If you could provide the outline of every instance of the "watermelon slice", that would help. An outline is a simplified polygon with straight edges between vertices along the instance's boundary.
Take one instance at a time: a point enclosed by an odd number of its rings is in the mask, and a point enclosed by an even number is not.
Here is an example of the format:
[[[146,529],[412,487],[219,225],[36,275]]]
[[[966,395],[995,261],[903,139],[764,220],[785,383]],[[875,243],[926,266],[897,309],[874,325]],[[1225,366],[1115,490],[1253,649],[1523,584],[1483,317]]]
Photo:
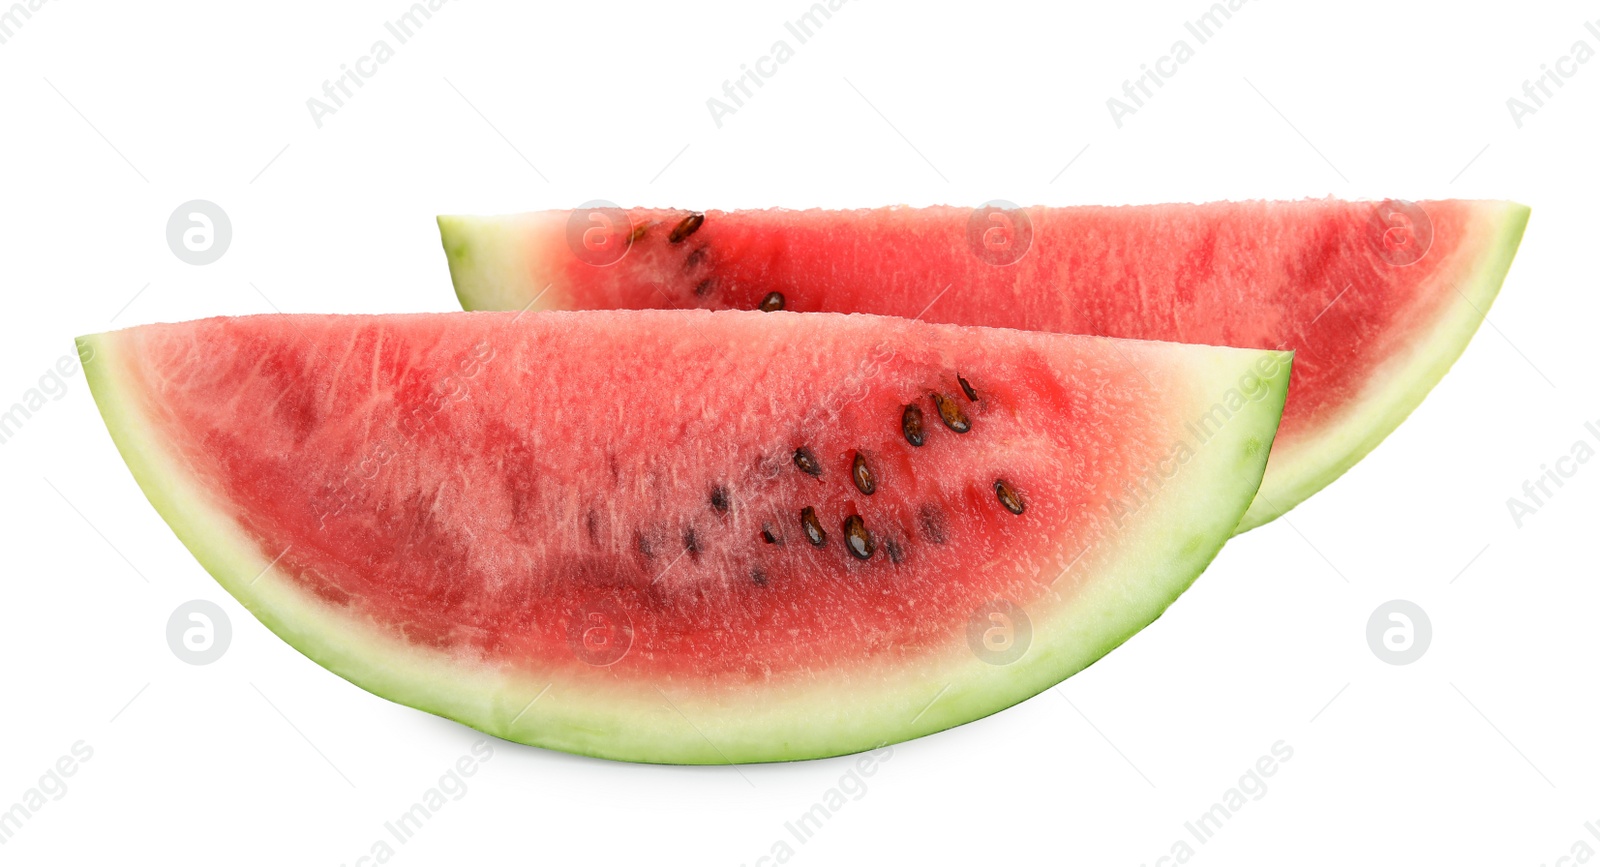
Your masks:
[[[798,759],[845,753],[938,731],[1008,707],[1082,669],[1157,617],[1216,554],[1257,490],[1288,386],[1289,353],[1076,337],[862,316],[648,311],[351,317],[272,315],[141,327],[79,339],[94,396],[117,445],[147,496],[201,563],[269,628],[315,661],[373,693],[517,741],[578,753],[645,762],[712,763]]]
[[[1262,488],[1239,530],[1272,520],[1337,478],[1389,434],[1422,400],[1462,351],[1500,288],[1529,216],[1526,206],[1491,201],[1355,202],[1328,200],[1073,208],[895,208],[849,211],[686,211],[596,208],[486,218],[441,216],[439,224],[458,296],[467,309],[743,308],[877,313],[950,323],[1299,351],[1290,398]]]

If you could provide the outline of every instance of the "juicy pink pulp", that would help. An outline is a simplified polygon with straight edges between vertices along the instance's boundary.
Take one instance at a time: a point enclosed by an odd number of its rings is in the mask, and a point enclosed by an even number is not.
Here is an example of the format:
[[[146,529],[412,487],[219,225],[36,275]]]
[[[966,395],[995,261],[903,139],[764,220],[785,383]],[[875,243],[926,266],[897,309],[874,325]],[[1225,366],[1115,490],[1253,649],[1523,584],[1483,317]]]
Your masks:
[[[487,313],[374,317],[262,316],[143,327],[115,335],[120,378],[175,461],[300,588],[397,638],[520,670],[607,665],[612,676],[738,681],[868,665],[873,657],[908,658],[963,633],[974,611],[996,597],[1024,605],[1048,592],[1070,595],[1070,579],[1047,591],[1060,566],[1056,544],[1078,550],[1100,537],[1105,504],[1167,451],[1174,427],[1167,414],[1183,385],[1180,355],[1168,348],[860,317],[739,314],[594,313]],[[877,543],[866,562],[847,554],[842,524],[859,514]],[[959,435],[941,423],[930,393],[953,397],[971,419],[971,432]],[[909,402],[924,409],[926,445],[913,449],[901,434],[902,407]],[[855,453],[868,459],[877,491],[864,496],[849,479]],[[798,516],[812,505],[828,538],[824,548],[806,542]],[[1026,503],[1021,516],[1003,509],[992,486],[1005,479]],[[800,446],[816,455],[822,474],[807,475],[792,460]],[[976,402],[961,393],[958,372],[977,390]],[[904,560],[890,561],[891,538]]]
[[[950,207],[825,211],[709,211],[693,234],[674,243],[667,236],[691,212],[642,209],[627,212],[634,230],[645,229],[619,261],[599,267],[577,257],[564,236],[530,238],[539,282],[554,278],[552,296],[572,309],[641,308],[755,309],[770,291],[784,294],[787,310],[876,313],[947,323],[1297,351],[1277,448],[1288,449],[1359,395],[1379,364],[1407,345],[1453,295],[1446,279],[1465,243],[1477,243],[1472,202],[1367,203],[1330,200],[1023,209],[1031,242],[1016,215]]]

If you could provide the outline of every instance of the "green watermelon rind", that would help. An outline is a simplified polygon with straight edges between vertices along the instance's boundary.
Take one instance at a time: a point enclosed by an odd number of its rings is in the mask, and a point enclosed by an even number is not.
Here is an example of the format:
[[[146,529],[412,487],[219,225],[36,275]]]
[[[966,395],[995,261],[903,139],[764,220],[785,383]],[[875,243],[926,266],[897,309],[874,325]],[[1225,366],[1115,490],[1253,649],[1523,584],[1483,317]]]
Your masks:
[[[1257,490],[1281,413],[1292,354],[1117,341],[1132,359],[1144,352],[1184,352],[1195,381],[1193,406],[1173,406],[1173,434],[1265,360],[1275,361],[1259,392],[1133,513],[1116,549],[1091,550],[1063,572],[1050,596],[1032,603],[1033,643],[1020,661],[999,667],[978,660],[961,635],[948,652],[927,659],[928,670],[857,671],[829,682],[764,692],[728,711],[727,696],[697,698],[694,683],[666,682],[622,695],[580,683],[516,673],[404,643],[301,590],[245,532],[165,451],[147,418],[143,395],[119,381],[118,340],[111,334],[78,339],[87,379],[112,438],[147,498],[206,570],[272,632],[318,664],[380,697],[436,714],[509,740],[584,755],[648,763],[711,764],[801,760],[856,752],[933,733],[984,717],[1038,694],[1093,663],[1161,615],[1215,558]],[[1067,564],[1069,552],[1058,550],[1040,580]]]
[[[1414,411],[1464,351],[1500,289],[1518,247],[1530,209],[1514,202],[1473,201],[1481,239],[1460,248],[1461,264],[1445,278],[1462,297],[1447,299],[1443,314],[1426,324],[1428,336],[1412,341],[1404,355],[1391,357],[1368,380],[1368,391],[1342,409],[1338,419],[1326,422],[1316,439],[1289,453],[1281,445],[1257,498],[1238,527],[1239,534],[1272,521],[1336,480],[1374,449]],[[530,237],[554,244],[559,233],[548,212],[486,217],[445,215],[436,218],[455,291],[464,310],[566,309],[572,305],[560,285],[535,286],[547,271],[539,266],[545,257],[564,255],[564,248],[530,248]]]
[[[1404,356],[1391,357],[1370,378],[1368,392],[1350,404],[1339,421],[1328,424],[1315,443],[1292,454],[1276,453],[1274,460],[1294,460],[1295,472],[1268,476],[1236,532],[1242,533],[1276,519],[1344,474],[1388,437],[1422,402],[1464,352],[1496,298],[1517,251],[1530,214],[1529,207],[1511,202],[1478,202],[1475,209],[1487,237],[1480,245],[1468,249],[1459,268],[1442,278],[1452,290],[1426,338],[1413,340]]]
[[[489,217],[438,215],[436,219],[456,296],[463,310],[521,309],[525,304],[532,310],[565,308],[560,302],[560,291],[544,292],[531,287],[522,247],[527,233],[520,217],[493,218]]]

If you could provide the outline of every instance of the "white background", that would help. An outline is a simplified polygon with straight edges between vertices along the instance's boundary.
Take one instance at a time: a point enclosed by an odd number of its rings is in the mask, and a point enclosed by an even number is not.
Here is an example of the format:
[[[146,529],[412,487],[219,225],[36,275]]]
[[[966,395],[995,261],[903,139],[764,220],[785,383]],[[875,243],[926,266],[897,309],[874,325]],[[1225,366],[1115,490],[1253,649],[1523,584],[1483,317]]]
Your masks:
[[[1505,101],[1590,34],[1597,4],[1248,3],[1204,46],[1183,30],[1205,3],[967,4],[850,0],[803,46],[784,30],[806,3],[448,3],[404,46],[383,30],[405,3],[102,3],[50,0],[0,46],[0,406],[22,398],[81,334],[149,322],[272,311],[383,312],[455,308],[432,215],[574,206],[589,199],[691,208],[1011,202],[1073,204],[1317,196],[1514,198],[1534,207],[1526,239],[1488,324],[1416,415],[1351,473],[1280,521],[1237,539],[1160,622],[1066,685],[981,722],[894,748],[867,788],[802,845],[785,830],[851,768],[851,758],[737,770],[647,767],[586,760],[500,742],[467,789],[395,853],[395,863],[756,863],[782,838],[796,848],[791,863],[1156,863],[1194,820],[1280,739],[1294,756],[1193,858],[1204,864],[1552,864],[1600,819],[1595,549],[1600,460],[1585,466],[1518,529],[1505,502],[1600,420],[1594,379],[1598,60],[1589,62],[1518,129]],[[352,864],[479,736],[470,730],[378,699],[325,672],[267,632],[200,569],[148,505],[113,449],[80,375],[0,447],[5,594],[0,623],[0,810],[82,739],[94,755],[0,850],[7,863],[186,862]],[[1418,602],[1433,620],[1434,642],[1420,662],[1399,668],[1377,660],[1364,639],[1368,615],[1394,597]],[[232,217],[233,246],[209,267],[180,263],[163,239],[169,213],[194,198],[216,201]],[[164,640],[172,609],[196,597],[221,604],[235,628],[228,654],[204,668],[179,662]],[[1116,127],[1105,101],[1182,37],[1197,51],[1146,107]],[[796,51],[751,101],[717,128],[705,102],[782,38]],[[318,129],[305,102],[384,37],[396,56]]]

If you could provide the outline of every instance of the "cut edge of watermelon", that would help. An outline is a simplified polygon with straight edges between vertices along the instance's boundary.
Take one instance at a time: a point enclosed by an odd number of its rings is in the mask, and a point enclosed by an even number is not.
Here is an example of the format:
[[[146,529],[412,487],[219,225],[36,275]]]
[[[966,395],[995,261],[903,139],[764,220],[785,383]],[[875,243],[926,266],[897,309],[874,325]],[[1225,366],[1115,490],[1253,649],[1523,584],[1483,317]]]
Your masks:
[[[1411,341],[1407,352],[1387,359],[1370,377],[1368,388],[1314,439],[1295,451],[1280,451],[1273,456],[1284,470],[1268,476],[1237,531],[1241,533],[1274,520],[1338,479],[1392,433],[1420,404],[1462,354],[1495,300],[1517,251],[1531,211],[1528,206],[1506,201],[1481,201],[1473,204],[1482,239],[1462,244],[1468,252],[1456,268],[1440,276],[1434,290],[1446,298],[1437,317],[1427,326],[1424,337]]]
[[[1531,210],[1527,206],[1508,201],[1482,200],[1473,202],[1480,238],[1462,243],[1459,265],[1432,287],[1449,296],[1437,318],[1425,327],[1427,336],[1410,344],[1409,351],[1386,360],[1370,379],[1367,391],[1342,409],[1338,420],[1330,420],[1318,437],[1292,452],[1279,447],[1272,470],[1237,530],[1239,534],[1275,520],[1340,477],[1374,449],[1416,409],[1464,351],[1496,297],[1520,243]],[[559,213],[546,211],[492,216],[442,215],[437,219],[455,291],[464,310],[568,309],[574,306],[561,290],[558,271],[541,263],[561,261],[564,251],[551,250],[547,245],[565,242]]]
[[[983,662],[964,645],[930,661],[939,677],[902,669],[877,678],[871,670],[854,682],[797,685],[768,693],[737,714],[726,714],[726,696],[696,697],[692,684],[662,684],[659,698],[615,694],[602,687],[510,672],[399,641],[305,592],[185,471],[159,440],[142,407],[143,397],[121,380],[117,335],[111,333],[78,338],[88,383],[115,444],[148,499],[202,566],[264,625],[307,657],[371,693],[454,720],[508,740],[589,756],[651,763],[708,764],[784,761],[848,754],[937,732],[1001,711],[1049,688],[1096,661],[1159,617],[1214,559],[1258,489],[1286,395],[1292,353],[1218,348],[1198,357],[1194,404],[1172,410],[1193,419],[1268,357],[1277,358],[1276,371],[1263,378],[1262,398],[1250,401],[1133,515],[1117,551],[1055,552],[1061,573],[1051,594],[1033,605],[1033,643],[1022,659],[1002,668]],[[874,714],[853,713],[840,694],[854,690],[872,697]]]

